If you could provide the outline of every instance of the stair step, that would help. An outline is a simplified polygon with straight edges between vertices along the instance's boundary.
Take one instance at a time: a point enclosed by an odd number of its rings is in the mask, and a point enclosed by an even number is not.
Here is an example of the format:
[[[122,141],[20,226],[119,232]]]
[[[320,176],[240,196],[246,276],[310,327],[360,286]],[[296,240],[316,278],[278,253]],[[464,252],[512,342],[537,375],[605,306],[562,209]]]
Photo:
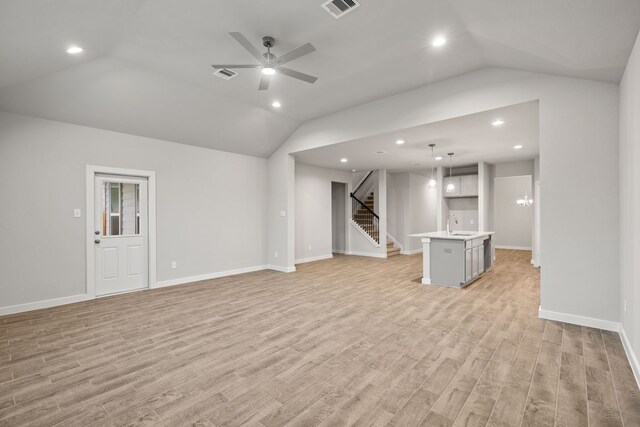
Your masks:
[[[394,256],[396,256],[400,254],[400,249],[398,248],[394,248],[392,249],[388,249],[387,252],[387,258]]]

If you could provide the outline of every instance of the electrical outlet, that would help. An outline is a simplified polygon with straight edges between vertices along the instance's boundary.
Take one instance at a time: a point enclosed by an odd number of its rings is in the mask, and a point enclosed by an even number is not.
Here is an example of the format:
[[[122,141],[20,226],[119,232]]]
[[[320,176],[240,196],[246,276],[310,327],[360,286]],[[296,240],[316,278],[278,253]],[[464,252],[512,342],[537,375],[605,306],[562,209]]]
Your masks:
[[[278,251],[275,251],[274,254],[274,258],[278,258],[279,254],[278,256]]]
[[[73,215],[76,219],[77,218],[81,217],[81,209],[76,208],[76,209],[73,210]]]
[[[311,250],[312,248],[312,247],[310,244],[308,247],[309,252]]]
[[[176,269],[177,267],[177,263],[176,261],[172,261],[171,263],[171,267],[172,269]]]

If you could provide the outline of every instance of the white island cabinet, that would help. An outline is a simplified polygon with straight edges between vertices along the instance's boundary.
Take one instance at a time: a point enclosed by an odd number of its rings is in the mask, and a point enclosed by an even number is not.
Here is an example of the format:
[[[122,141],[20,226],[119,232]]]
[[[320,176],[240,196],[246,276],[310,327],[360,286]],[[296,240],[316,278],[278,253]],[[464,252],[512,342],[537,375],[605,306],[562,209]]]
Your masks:
[[[494,258],[494,250],[492,240],[493,232],[466,232],[462,231],[448,233],[444,231],[440,232],[413,234],[409,237],[421,238],[423,246],[423,274],[422,283],[461,288],[476,280],[484,272],[491,268]]]

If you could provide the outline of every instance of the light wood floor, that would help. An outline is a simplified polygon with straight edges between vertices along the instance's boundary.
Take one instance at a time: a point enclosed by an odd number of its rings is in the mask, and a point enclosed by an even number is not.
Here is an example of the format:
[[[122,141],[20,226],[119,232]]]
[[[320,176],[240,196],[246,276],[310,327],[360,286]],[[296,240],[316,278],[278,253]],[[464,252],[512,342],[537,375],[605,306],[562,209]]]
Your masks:
[[[396,257],[386,260],[346,257],[300,265],[298,273],[286,274],[268,271],[119,296],[0,318],[0,425],[158,425],[249,426],[382,425],[407,426],[493,425],[640,426],[640,395],[617,334],[538,319],[539,292],[538,271],[529,264],[530,252],[498,251],[498,261],[493,270],[464,290],[420,285],[421,255]]]

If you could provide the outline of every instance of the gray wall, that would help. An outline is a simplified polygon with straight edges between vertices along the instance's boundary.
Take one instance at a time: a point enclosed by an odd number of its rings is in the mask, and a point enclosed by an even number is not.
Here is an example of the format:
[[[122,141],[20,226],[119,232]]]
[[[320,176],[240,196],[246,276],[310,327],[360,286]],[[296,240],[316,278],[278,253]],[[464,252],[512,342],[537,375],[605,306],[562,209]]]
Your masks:
[[[493,216],[494,218],[493,207],[493,201],[494,197],[493,192],[494,166],[491,164],[485,162],[481,162],[478,164],[479,174],[479,189],[478,202],[479,220],[478,229],[481,231],[494,231]]]
[[[525,207],[521,207],[516,204],[516,201],[524,196],[525,192],[531,197],[531,185],[532,177],[528,175],[524,176],[515,176],[495,178],[494,183],[494,220],[495,231],[494,240],[496,247],[503,248],[531,250],[532,246],[532,240],[533,218],[534,206]]]
[[[310,259],[325,257],[330,257],[332,253],[332,182],[350,183],[352,173],[296,163],[295,168],[295,222],[296,262],[304,261]]]
[[[332,216],[332,252],[337,253],[344,253],[346,250],[346,237],[347,203],[346,199],[347,195],[347,184],[345,183],[331,182],[332,194],[331,202]]]
[[[534,171],[535,167],[533,159],[524,161],[512,162],[498,163],[494,165],[494,177],[518,176],[527,175],[534,175]]]
[[[478,198],[474,197],[472,198],[451,198],[445,199],[446,204],[447,204],[450,216],[454,215],[458,222],[456,223],[455,219],[451,216],[450,226],[453,231],[479,231],[479,203]],[[445,220],[445,229],[446,227],[446,218]]]
[[[620,86],[620,201],[621,237],[620,241],[621,263],[621,320],[624,332],[636,357],[636,364],[640,357],[640,265],[638,261],[640,257],[640,119],[640,51],[640,35],[636,43]],[[546,253],[542,257],[546,266],[547,259]],[[640,379],[640,372],[636,370],[637,379]],[[627,308],[626,314],[624,308],[625,300]],[[547,251],[544,245],[543,250]]]
[[[294,248],[292,218],[279,218],[278,211],[293,206],[293,170],[291,164],[291,153],[368,136],[376,135],[533,100],[540,100],[540,173],[544,180],[542,184],[541,223],[544,267],[541,272],[541,308],[546,311],[597,319],[618,321],[620,317],[619,258],[618,175],[618,129],[619,87],[615,84],[496,68],[486,68],[473,72],[305,122],[293,134],[269,159],[269,261],[287,268],[292,265]],[[584,210],[580,216],[575,216],[575,206],[579,206],[586,200],[598,200],[598,208]],[[273,255],[276,250],[287,255],[276,260]],[[598,241],[600,250],[593,251],[592,241]],[[598,265],[597,270],[585,269],[584,265]],[[593,170],[601,171],[597,180],[593,179]]]
[[[266,229],[265,222],[267,165],[264,159],[228,153],[13,114],[0,113],[0,181],[3,204],[0,210],[0,267],[3,276],[0,291],[0,307],[84,294],[86,290],[85,265],[85,169],[87,164],[157,171],[157,279],[162,281],[262,265],[266,264]],[[73,218],[73,208],[82,208],[82,218]],[[177,261],[178,269],[170,269],[171,261]]]

